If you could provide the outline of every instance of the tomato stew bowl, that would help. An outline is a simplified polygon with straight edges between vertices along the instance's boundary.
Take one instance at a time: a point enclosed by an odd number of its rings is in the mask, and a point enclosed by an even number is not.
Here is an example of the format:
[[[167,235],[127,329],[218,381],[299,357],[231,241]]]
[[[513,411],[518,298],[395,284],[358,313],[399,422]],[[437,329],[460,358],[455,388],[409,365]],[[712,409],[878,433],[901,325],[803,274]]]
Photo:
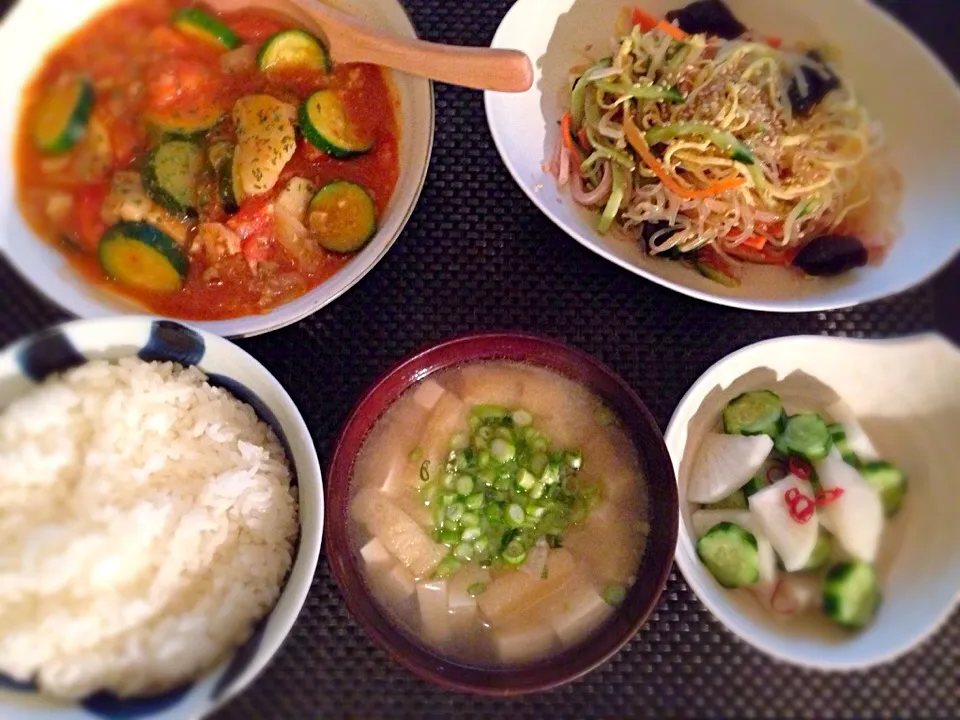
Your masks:
[[[30,336],[0,351],[0,407],[5,407],[52,373],[62,372],[94,359],[117,360],[130,357],[195,366],[208,376],[208,382],[229,391],[234,397],[250,405],[284,445],[298,491],[299,507],[299,534],[294,547],[293,561],[274,607],[254,625],[252,634],[242,645],[227,653],[221,663],[193,681],[153,697],[119,698],[105,691],[74,702],[59,700],[37,692],[34,683],[17,682],[0,672],[0,718],[23,720],[96,720],[106,718],[131,718],[165,720],[204,717],[242,691],[266,667],[292,629],[310,589],[318,561],[324,521],[324,498],[320,465],[310,433],[298,409],[279,382],[260,363],[236,345],[220,337],[176,322],[143,315],[68,321]]]
[[[145,308],[84,279],[54,246],[36,235],[18,208],[16,179],[13,169],[17,154],[17,134],[24,93],[45,54],[99,11],[112,7],[116,0],[77,0],[67,3],[56,0],[20,0],[0,23],[0,56],[8,68],[0,81],[0,96],[6,109],[0,116],[0,163],[6,170],[0,183],[0,250],[13,267],[42,294],[79,318],[144,313]],[[300,320],[336,299],[359,281],[383,257],[400,234],[417,201],[424,182],[432,146],[434,127],[434,104],[431,82],[384,70],[393,91],[397,120],[399,173],[391,199],[379,219],[379,228],[367,245],[328,278],[304,294],[261,314],[252,314],[221,320],[187,320],[198,327],[221,336],[249,336],[267,332]],[[415,37],[415,30],[398,0],[343,0],[338,6],[376,27],[407,37]],[[146,312],[174,317],[179,313],[146,308]]]
[[[331,568],[349,609],[365,630],[391,657],[417,675],[446,688],[494,696],[512,696],[550,689],[579,678],[604,663],[634,636],[654,608],[669,576],[676,539],[678,506],[677,489],[668,454],[656,422],[635,392],[614,372],[586,354],[554,340],[516,333],[495,333],[463,336],[442,342],[409,357],[384,373],[363,395],[348,418],[336,442],[327,474],[327,517],[325,541]],[[609,405],[618,414],[629,437],[637,450],[647,486],[648,519],[651,527],[635,580],[619,608],[583,641],[552,656],[528,664],[497,668],[486,668],[455,662],[429,649],[392,622],[366,585],[356,550],[351,543],[348,513],[353,466],[364,440],[386,409],[405,391],[428,376],[464,363],[485,360],[510,360],[550,369],[579,383]]]

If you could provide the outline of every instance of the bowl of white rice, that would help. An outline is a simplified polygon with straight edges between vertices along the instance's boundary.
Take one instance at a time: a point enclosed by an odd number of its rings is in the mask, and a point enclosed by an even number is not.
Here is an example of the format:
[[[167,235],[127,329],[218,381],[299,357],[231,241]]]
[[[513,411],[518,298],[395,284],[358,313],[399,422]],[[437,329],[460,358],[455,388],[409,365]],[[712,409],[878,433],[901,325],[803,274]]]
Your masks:
[[[260,363],[227,340],[171,321],[146,317],[72,321],[26,339],[0,352],[0,718],[192,718],[204,716],[244,688],[265,667],[291,629],[308,593],[318,561],[323,525],[323,492],[319,462],[309,431],[289,395]]]

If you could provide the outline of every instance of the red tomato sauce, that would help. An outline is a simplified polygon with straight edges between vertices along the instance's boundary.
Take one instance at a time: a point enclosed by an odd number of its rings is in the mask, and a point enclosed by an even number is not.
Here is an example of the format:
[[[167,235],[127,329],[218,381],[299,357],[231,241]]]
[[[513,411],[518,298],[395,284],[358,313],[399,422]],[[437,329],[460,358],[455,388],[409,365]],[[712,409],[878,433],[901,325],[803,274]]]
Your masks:
[[[245,43],[247,56],[228,68],[223,49],[179,31],[170,23],[173,12],[192,3],[177,0],[137,0],[110,8],[90,20],[46,57],[24,95],[18,132],[16,172],[20,208],[35,233],[59,249],[74,268],[89,281],[131,299],[155,313],[189,319],[220,319],[265,312],[316,287],[350,261],[351,256],[327,252],[318,241],[306,266],[277,243],[271,221],[258,224],[255,244],[243,237],[242,250],[211,260],[195,243],[200,223],[243,224],[244,214],[270,212],[272,200],[294,176],[307,179],[317,187],[337,178],[363,185],[373,199],[379,218],[386,210],[399,174],[396,102],[380,67],[361,64],[335,64],[331,73],[305,68],[261,72],[255,64],[255,51],[271,34],[298,26],[290,19],[253,8],[219,17]],[[195,139],[206,150],[215,140],[237,141],[230,109],[245,95],[264,94],[298,107],[314,91],[330,88],[338,92],[348,118],[361,136],[374,140],[370,152],[339,160],[314,147],[297,132],[295,153],[283,168],[276,185],[264,194],[242,199],[236,222],[220,205],[214,168],[206,167],[198,194],[198,217],[179,219],[186,231],[181,246],[191,261],[181,289],[168,292],[151,291],[107,278],[97,258],[98,239],[108,226],[102,209],[116,172],[140,172],[149,151],[159,141],[150,117],[176,117],[199,104],[222,111],[224,118],[207,134]],[[65,153],[46,153],[37,149],[32,136],[37,105],[56,82],[82,74],[91,80],[94,90],[93,110],[83,136]]]

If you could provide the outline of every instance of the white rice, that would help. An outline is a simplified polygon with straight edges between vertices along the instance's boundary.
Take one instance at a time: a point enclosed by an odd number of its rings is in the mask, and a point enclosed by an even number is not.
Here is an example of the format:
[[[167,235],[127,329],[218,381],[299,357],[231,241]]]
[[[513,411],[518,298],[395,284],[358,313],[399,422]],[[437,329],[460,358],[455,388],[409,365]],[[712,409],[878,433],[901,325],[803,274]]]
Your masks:
[[[113,364],[98,360],[49,380],[0,414],[0,671],[20,680],[35,678],[45,692],[74,699],[105,688],[123,696],[158,692],[196,678],[249,636],[253,623],[273,607],[290,564],[298,527],[297,501],[285,455],[274,434],[251,409],[224,390],[210,386],[197,369],[130,359]]]

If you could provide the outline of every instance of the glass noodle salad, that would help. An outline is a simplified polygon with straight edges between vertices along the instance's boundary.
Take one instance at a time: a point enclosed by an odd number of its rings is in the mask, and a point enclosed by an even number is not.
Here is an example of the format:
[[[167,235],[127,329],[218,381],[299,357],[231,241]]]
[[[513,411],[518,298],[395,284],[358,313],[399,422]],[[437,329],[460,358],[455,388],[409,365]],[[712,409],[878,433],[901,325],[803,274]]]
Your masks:
[[[597,226],[601,233],[640,240],[648,254],[661,259],[690,261],[704,275],[730,286],[739,284],[738,261],[794,266],[809,275],[836,275],[880,258],[893,233],[897,178],[884,159],[879,129],[847,83],[829,62],[830,50],[784,46],[780,39],[751,34],[719,0],[702,0],[658,19],[637,8],[625,10],[611,55],[572,69],[569,108],[560,121],[560,138],[550,168],[579,204],[602,211]]]

